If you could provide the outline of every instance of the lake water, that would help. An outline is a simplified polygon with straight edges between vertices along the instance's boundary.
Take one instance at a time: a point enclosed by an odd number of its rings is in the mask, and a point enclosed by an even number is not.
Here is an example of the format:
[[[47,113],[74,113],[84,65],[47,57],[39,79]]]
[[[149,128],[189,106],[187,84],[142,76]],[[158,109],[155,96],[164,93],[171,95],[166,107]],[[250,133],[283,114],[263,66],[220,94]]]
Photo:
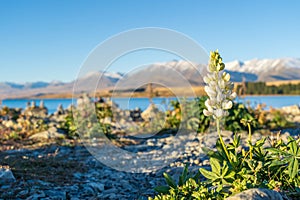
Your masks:
[[[296,105],[300,106],[300,96],[298,95],[296,96],[249,96],[242,98],[237,98],[237,101],[247,104],[248,104],[249,102],[252,107],[256,107],[258,104],[262,104],[263,103],[267,105],[267,109],[269,109],[271,107],[276,108],[280,108],[286,106]]]
[[[300,105],[300,96],[248,96],[244,98],[237,98],[236,101],[246,103],[250,102],[250,105],[254,107],[258,104],[264,103],[267,105],[267,109],[271,107],[275,108],[279,108],[284,106],[295,105]],[[140,108],[144,111],[150,103],[148,98],[114,98],[113,101],[118,104],[121,109],[131,109]],[[49,114],[55,112],[57,108],[60,104],[65,108],[66,108],[72,104],[72,99],[44,99],[44,105],[48,108]],[[12,99],[8,100],[2,100],[2,106],[7,106],[13,108],[25,108],[28,102],[35,101],[36,105],[39,105],[41,100],[37,99],[33,100],[29,99]],[[173,97],[174,98],[153,98],[153,103],[159,106],[163,110],[168,109],[170,101],[177,99]]]

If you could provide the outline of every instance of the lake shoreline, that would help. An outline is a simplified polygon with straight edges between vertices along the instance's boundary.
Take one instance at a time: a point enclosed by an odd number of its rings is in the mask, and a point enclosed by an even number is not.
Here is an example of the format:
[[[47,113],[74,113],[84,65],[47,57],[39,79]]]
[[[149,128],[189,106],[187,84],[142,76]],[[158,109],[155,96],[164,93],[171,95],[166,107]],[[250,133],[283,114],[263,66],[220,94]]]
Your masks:
[[[49,96],[50,97],[45,96],[37,97],[34,96],[30,97],[12,97],[0,99],[1,101],[8,100],[35,100],[54,99],[64,99],[62,100],[69,99],[76,99],[83,95],[76,95],[75,97],[71,96],[62,97],[60,96],[55,97]],[[263,96],[268,97],[275,97],[290,96],[294,97],[295,96],[300,96],[300,94],[246,94],[248,95],[244,95],[238,96],[238,98],[251,97],[259,97]],[[147,96],[122,96],[122,95],[114,97],[115,96],[107,96],[95,95],[95,97],[112,98],[137,98],[141,99],[150,98]],[[152,98],[192,98],[192,96],[177,96],[167,95],[165,96],[156,96]],[[201,97],[201,95],[196,95],[195,98],[197,97]]]
[[[248,95],[246,96],[240,96],[235,99],[235,102],[246,104],[250,103],[251,107],[255,108],[259,104],[264,104],[269,107],[275,108],[279,108],[296,105],[299,106],[300,102],[300,95]],[[60,104],[65,108],[69,107],[71,105],[76,105],[77,97],[75,98],[49,98],[45,99],[41,98],[30,98],[8,99],[4,99],[0,105],[1,108],[5,106],[12,108],[20,108],[25,109],[28,103],[34,103],[38,106],[42,101],[48,109],[50,113],[55,112]],[[149,106],[151,102],[148,97],[109,97],[107,98],[103,97],[104,101],[111,100],[119,106],[122,110],[139,108],[145,110]],[[152,100],[153,103],[167,108],[171,101],[177,99],[174,97],[153,97]],[[186,97],[186,99],[193,99],[193,97]],[[178,101],[182,97],[177,97]]]

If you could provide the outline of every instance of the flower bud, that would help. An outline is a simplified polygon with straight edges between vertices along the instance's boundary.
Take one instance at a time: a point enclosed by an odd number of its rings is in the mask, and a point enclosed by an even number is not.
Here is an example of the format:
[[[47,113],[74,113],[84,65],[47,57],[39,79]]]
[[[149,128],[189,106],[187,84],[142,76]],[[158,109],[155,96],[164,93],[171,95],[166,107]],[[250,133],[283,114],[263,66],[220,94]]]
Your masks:
[[[222,77],[224,81],[228,82],[230,79],[230,74],[225,72],[224,72]]]

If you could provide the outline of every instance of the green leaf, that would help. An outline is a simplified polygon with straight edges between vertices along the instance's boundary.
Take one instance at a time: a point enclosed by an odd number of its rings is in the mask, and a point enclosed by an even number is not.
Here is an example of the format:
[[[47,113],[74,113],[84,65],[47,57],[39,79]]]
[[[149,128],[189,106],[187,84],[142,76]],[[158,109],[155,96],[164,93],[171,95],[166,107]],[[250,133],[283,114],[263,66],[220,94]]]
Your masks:
[[[192,178],[192,179],[197,180],[198,180],[201,174],[199,170]]]
[[[224,177],[227,173],[229,168],[227,164],[226,166],[226,161],[225,164],[223,166],[222,173],[222,177]]]
[[[154,188],[155,191],[159,193],[167,194],[169,191],[170,187],[166,186],[158,186]]]
[[[289,156],[289,153],[286,152],[279,149],[273,148],[266,148],[266,152],[267,151],[271,153],[280,154],[286,155],[284,156]]]
[[[212,150],[206,147],[203,147],[201,148],[203,152],[209,156],[209,157],[215,154],[216,153]]]
[[[222,191],[223,187],[222,184],[219,184],[216,190],[218,192]]]
[[[272,161],[270,165],[269,164],[270,167],[282,165],[286,164],[286,162],[277,160],[273,160],[275,161]]]
[[[220,155],[221,156],[224,158],[226,158],[226,155],[222,145],[220,141],[220,139],[218,139],[216,144],[216,148],[218,152]]]
[[[298,165],[299,167],[298,160],[296,159],[292,159],[288,167],[289,174],[290,178],[293,178],[291,179],[295,178],[296,174],[297,176],[298,170]]]
[[[173,181],[172,177],[170,177],[167,173],[163,173],[163,177],[164,176],[167,183],[170,187],[175,188],[176,188],[176,184],[174,180]]]
[[[232,162],[233,161],[235,163],[237,163],[238,160],[236,159],[238,159],[235,154],[234,154],[231,152],[229,152],[229,154]],[[232,164],[232,163],[231,162],[231,164]]]
[[[186,164],[182,173],[180,177],[179,176],[179,181],[178,185],[181,185],[179,186],[183,185],[186,180],[188,172],[188,168],[187,164]]]
[[[235,173],[236,172],[232,171],[223,178],[228,179],[233,179],[235,175]]]
[[[220,175],[221,167],[219,161],[215,158],[211,157],[213,158],[210,158],[210,162],[212,170],[212,172],[216,173],[214,174]]]
[[[288,138],[289,142],[288,143],[288,147],[290,148],[290,152],[294,155],[297,155],[297,150],[298,148],[295,140],[290,135]]]
[[[207,170],[203,168],[201,168],[199,169],[201,174],[208,179],[212,181],[213,181],[219,178],[216,174]]]
[[[240,135],[235,134],[234,136],[233,145],[237,148],[240,144],[240,137],[241,139]]]
[[[266,138],[263,138],[259,140],[255,143],[255,146],[260,147],[264,145]]]

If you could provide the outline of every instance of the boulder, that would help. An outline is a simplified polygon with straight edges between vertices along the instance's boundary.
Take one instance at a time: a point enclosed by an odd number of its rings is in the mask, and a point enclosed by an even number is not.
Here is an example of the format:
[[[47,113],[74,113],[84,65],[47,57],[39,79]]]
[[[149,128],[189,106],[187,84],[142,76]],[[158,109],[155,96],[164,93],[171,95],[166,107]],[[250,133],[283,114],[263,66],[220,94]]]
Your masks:
[[[37,133],[29,137],[29,139],[38,140],[56,139],[61,139],[65,138],[65,134],[55,127],[52,127],[47,130],[48,131],[42,131],[44,132]]]
[[[12,172],[8,167],[0,166],[0,185],[9,184],[15,182],[16,180]]]
[[[228,200],[245,200],[243,199],[252,200],[283,200],[282,196],[277,192],[272,190],[261,188],[253,188],[255,189],[250,189],[242,192],[231,197],[225,199]]]
[[[144,111],[141,113],[141,117],[142,117],[144,121],[150,121],[154,118],[155,118],[157,114],[159,111],[159,109],[154,105],[156,104],[150,104],[148,108]]]
[[[65,114],[65,110],[63,108],[62,104],[59,104],[55,113],[53,114],[58,116],[59,115],[64,115]]]
[[[293,105],[291,106],[286,106],[281,108],[282,111],[288,114],[296,115],[300,115],[300,110],[298,105]]]
[[[86,108],[87,106],[91,106],[92,100],[90,96],[87,94],[85,93],[77,99],[77,108],[81,110],[82,109]]]
[[[17,124],[12,120],[6,120],[8,121],[3,121],[2,123],[5,127],[10,128],[14,128]]]

